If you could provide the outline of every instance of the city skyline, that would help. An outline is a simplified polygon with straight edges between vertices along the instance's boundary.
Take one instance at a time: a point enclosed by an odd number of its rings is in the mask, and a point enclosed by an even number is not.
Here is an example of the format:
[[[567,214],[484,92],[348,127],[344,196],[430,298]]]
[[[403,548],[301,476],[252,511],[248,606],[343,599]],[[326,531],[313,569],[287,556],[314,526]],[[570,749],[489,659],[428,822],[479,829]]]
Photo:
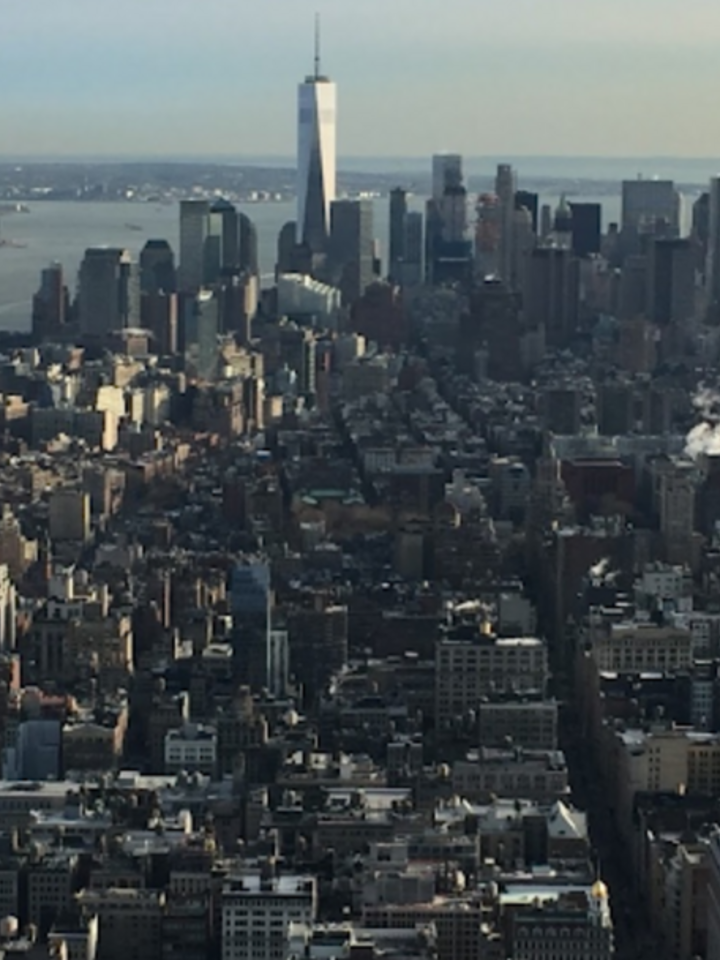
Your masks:
[[[208,0],[202,7],[182,1],[170,8],[162,1],[149,10],[137,0],[128,0],[110,35],[103,14],[88,0],[60,0],[37,21],[37,1],[8,12],[0,65],[0,78],[7,93],[0,107],[0,125],[6,134],[1,153],[17,155],[197,155],[196,137],[188,135],[187,117],[195,113],[214,134],[203,138],[203,155],[293,155],[293,83],[306,70],[315,10],[322,13],[327,69],[342,89],[339,141],[341,156],[420,156],[450,148],[466,154],[633,156],[712,156],[719,151],[710,125],[697,122],[712,110],[712,93],[720,77],[714,54],[720,34],[720,12],[706,0],[697,0],[676,19],[669,0],[636,0],[631,11],[618,0],[609,0],[592,20],[568,0],[552,0],[541,7],[524,0],[482,10],[467,0],[447,0],[443,18],[418,19],[418,5],[398,0],[389,8],[371,0],[349,16],[337,3],[277,0],[271,16],[221,0]],[[205,44],[212,53],[202,70],[188,70],[187,63]],[[228,86],[238,91],[233,125],[225,119]],[[518,36],[517,22],[527,28]]]

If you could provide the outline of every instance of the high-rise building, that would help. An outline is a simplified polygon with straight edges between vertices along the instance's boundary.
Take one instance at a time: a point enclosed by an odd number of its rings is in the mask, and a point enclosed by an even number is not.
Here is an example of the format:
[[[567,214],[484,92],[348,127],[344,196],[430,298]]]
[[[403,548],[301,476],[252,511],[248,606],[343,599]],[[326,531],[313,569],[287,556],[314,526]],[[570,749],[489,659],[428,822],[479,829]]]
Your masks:
[[[193,296],[185,296],[183,300],[182,321],[184,350],[187,371],[200,380],[213,381],[217,373],[218,357],[219,305],[217,296],[211,290],[201,289]]]
[[[150,239],[144,246],[139,258],[141,291],[143,294],[170,293],[175,291],[177,282],[173,251],[166,239]]]
[[[572,213],[572,249],[576,256],[583,258],[600,253],[601,246],[602,218],[602,206],[598,203],[588,203],[570,202],[569,206]]]
[[[539,196],[536,192],[532,192],[524,190],[517,190],[515,194],[515,205],[517,209],[525,208],[530,212],[532,219],[533,229],[536,234],[538,232],[539,218]]]
[[[389,247],[389,267],[388,274],[391,281],[395,283],[402,283],[403,264],[405,259],[407,196],[404,189],[397,187],[390,192]]]
[[[240,272],[254,276],[259,276],[260,271],[259,266],[258,239],[256,226],[246,213],[238,212],[239,264]]]
[[[345,303],[352,304],[361,296],[374,277],[373,236],[373,208],[371,200],[335,200],[331,205],[331,225],[328,252],[328,258],[334,281],[341,291]]]
[[[710,307],[717,312],[720,307],[720,176],[711,178],[709,190],[709,228],[707,245],[708,247],[706,277],[707,302]]]
[[[83,335],[94,337],[104,337],[114,331],[138,326],[140,317],[140,296],[138,267],[127,250],[108,247],[95,247],[87,249],[80,267],[78,301],[80,328]]]
[[[335,197],[336,187],[336,123],[337,101],[336,85],[321,73],[319,33],[317,28],[316,35],[314,72],[298,87],[298,113],[297,204],[297,244],[306,244],[313,253],[323,252],[327,241],[330,221],[330,206]]]
[[[178,275],[179,289],[184,292],[195,292],[203,285],[205,273],[206,242],[208,237],[209,229],[210,203],[206,200],[200,199],[181,200],[180,207],[180,261]]]
[[[514,256],[513,250],[515,198],[516,194],[516,181],[515,172],[510,164],[499,164],[496,172],[495,191],[500,207],[500,225],[498,271],[500,276],[506,283],[510,283],[512,279]]]
[[[423,269],[423,215],[418,211],[412,211],[407,213],[405,220],[404,260],[402,274],[402,286],[417,286],[422,283]]]
[[[576,331],[578,319],[579,299],[579,263],[570,250],[560,247],[547,246],[534,249],[528,257],[525,275],[525,287],[523,294],[527,321],[532,328],[544,328],[547,345],[551,347],[564,347]]]
[[[499,276],[500,235],[502,226],[502,208],[496,195],[492,193],[483,193],[478,198],[476,209],[475,249],[475,271],[479,280]]]
[[[621,230],[623,255],[628,255],[642,251],[642,237],[647,235],[678,236],[680,228],[680,196],[672,180],[646,179],[622,181],[622,211]]]
[[[62,327],[66,320],[68,306],[68,292],[64,282],[63,269],[61,264],[55,263],[41,271],[40,288],[33,298],[32,321],[32,330],[35,338],[40,339],[58,332]]]
[[[178,348],[178,295],[173,293],[156,292],[143,294],[141,300],[141,322],[143,327],[151,332],[153,337],[153,349],[162,356],[169,356],[175,354]]]
[[[230,587],[230,597],[233,622],[234,669],[241,680],[257,690],[267,686],[270,663],[270,640],[272,599],[270,565],[263,560],[255,558],[236,565],[233,571]]]
[[[464,182],[462,156],[458,154],[451,154],[445,153],[432,156],[432,198],[438,201],[444,196],[446,189],[462,187]]]
[[[232,273],[238,269],[240,260],[240,249],[239,216],[236,207],[226,199],[218,198],[209,209],[208,236],[206,243],[204,281],[207,286],[217,282],[222,274]]]
[[[652,241],[649,246],[647,260],[646,307],[645,314],[647,319],[661,326],[672,324],[683,324],[692,319],[695,313],[695,261],[693,245],[690,239],[669,239],[659,238]]]

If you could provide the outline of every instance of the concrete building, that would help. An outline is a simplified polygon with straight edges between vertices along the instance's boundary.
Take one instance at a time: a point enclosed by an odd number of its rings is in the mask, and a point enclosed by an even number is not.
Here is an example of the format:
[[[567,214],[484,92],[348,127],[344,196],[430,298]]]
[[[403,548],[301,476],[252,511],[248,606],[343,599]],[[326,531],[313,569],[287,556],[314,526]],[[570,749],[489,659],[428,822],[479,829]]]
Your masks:
[[[222,960],[277,960],[286,955],[290,923],[311,924],[315,919],[317,904],[316,881],[314,877],[290,874],[274,876],[274,862],[262,865],[260,872],[247,872],[229,877],[223,887],[221,901],[222,906],[221,951]]]
[[[490,697],[512,691],[519,693],[544,691],[548,676],[547,647],[543,641],[534,637],[510,638],[495,638],[491,636],[482,636],[472,640],[445,639],[438,642],[436,650],[436,724],[448,724],[453,718],[466,716],[469,711],[477,711],[483,697]]]
[[[125,960],[130,955],[136,960],[155,960],[162,955],[162,923],[165,904],[165,893],[154,890],[118,888],[101,890],[85,888],[77,896],[77,901],[84,916],[88,918],[98,917],[98,941],[97,960]]]
[[[199,724],[189,723],[177,729],[170,730],[165,734],[164,755],[164,772],[175,773],[182,771],[203,773],[211,776],[216,773],[218,756],[217,733],[215,728]]]
[[[319,327],[336,328],[342,301],[342,294],[338,288],[322,282],[307,275],[295,274],[282,274],[278,276],[277,291],[277,311],[279,316],[313,318]]]
[[[49,505],[49,532],[52,540],[85,542],[89,538],[91,517],[90,502],[89,494],[75,489],[59,487],[52,492]]]

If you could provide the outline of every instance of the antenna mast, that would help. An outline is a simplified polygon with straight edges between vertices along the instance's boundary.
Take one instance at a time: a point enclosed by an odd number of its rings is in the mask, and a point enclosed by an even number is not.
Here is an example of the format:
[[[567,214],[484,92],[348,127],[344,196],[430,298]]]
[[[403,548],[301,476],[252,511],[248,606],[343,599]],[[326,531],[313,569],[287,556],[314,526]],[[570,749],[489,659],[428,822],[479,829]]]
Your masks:
[[[314,69],[314,73],[316,81],[320,78],[321,62],[321,33],[320,14],[316,12],[315,19],[315,46]]]

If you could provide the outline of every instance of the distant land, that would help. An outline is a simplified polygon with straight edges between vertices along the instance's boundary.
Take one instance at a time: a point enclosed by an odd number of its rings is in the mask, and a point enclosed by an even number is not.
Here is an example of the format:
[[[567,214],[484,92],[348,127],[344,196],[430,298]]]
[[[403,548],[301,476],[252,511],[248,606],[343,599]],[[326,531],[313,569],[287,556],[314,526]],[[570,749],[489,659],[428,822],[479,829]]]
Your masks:
[[[489,154],[463,157],[466,174],[473,176],[490,175],[498,163],[510,163],[517,168],[519,174],[534,178],[591,180],[621,180],[638,176],[672,178],[682,184],[695,185],[705,184],[711,175],[720,172],[720,157],[627,156],[519,155]],[[0,153],[0,164],[88,164],[99,165],[162,164],[239,166],[281,170],[295,170],[295,157],[288,155],[130,155],[79,154],[75,155],[32,155]],[[388,175],[420,175],[429,173],[431,160],[429,156],[341,156],[338,161],[339,169],[348,173]]]

